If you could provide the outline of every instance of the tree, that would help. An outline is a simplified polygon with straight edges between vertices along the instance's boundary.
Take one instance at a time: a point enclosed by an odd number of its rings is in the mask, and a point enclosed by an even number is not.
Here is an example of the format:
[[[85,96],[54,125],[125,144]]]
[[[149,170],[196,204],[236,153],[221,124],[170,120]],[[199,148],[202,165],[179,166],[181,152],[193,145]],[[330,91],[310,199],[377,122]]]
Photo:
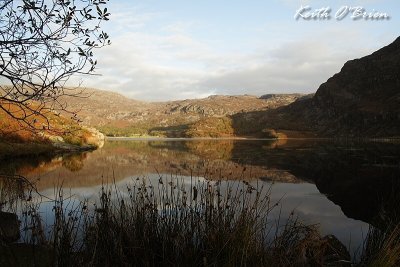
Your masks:
[[[0,85],[0,109],[4,111],[12,118],[19,122],[21,126],[32,129],[37,129],[38,116],[47,123],[38,127],[49,128],[48,113],[70,112],[72,119],[77,117],[74,112],[67,109],[67,103],[62,100],[62,96],[77,96],[82,92],[66,88],[66,83],[74,74],[93,74],[97,63],[93,50],[110,44],[109,35],[101,30],[100,25],[103,21],[109,20],[110,14],[105,6],[109,0],[0,0]]]

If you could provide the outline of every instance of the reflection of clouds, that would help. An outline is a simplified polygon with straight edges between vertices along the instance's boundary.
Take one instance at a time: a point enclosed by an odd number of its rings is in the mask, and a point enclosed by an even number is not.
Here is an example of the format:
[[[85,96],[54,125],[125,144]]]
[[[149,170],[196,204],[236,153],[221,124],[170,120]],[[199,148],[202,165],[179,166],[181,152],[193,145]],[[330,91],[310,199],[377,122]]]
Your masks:
[[[334,234],[344,245],[350,248],[351,252],[355,252],[361,244],[368,230],[368,224],[363,222],[346,217],[339,206],[330,201],[328,198],[321,194],[319,192],[315,185],[311,184],[281,184],[277,183],[273,185],[271,193],[271,198],[278,201],[284,194],[284,197],[281,203],[282,218],[284,221],[293,210],[294,210],[299,219],[307,224],[318,224],[322,235]],[[277,216],[280,215],[276,212],[271,215]]]
[[[315,185],[304,183],[298,184],[276,183],[270,183],[255,181],[250,184],[257,188],[264,187],[263,193],[265,197],[270,188],[271,206],[280,201],[280,205],[272,211],[269,218],[271,222],[275,222],[280,217],[282,222],[286,222],[293,210],[295,215],[302,221],[307,224],[318,224],[321,231],[322,235],[333,234],[344,244],[350,247],[352,252],[356,251],[361,243],[368,229],[368,224],[355,220],[346,217],[339,207],[322,195],[319,192]],[[99,203],[99,198],[102,187],[113,191],[117,189],[119,193],[119,198],[129,198],[127,187],[137,186],[143,183],[142,178],[129,177],[113,184],[107,184],[89,187],[76,188],[64,190],[64,199],[71,202],[69,209],[81,201],[89,200],[89,208],[93,208],[93,204]],[[178,183],[180,187],[184,187],[189,193],[193,186],[203,185],[204,186],[209,182],[215,185],[215,181],[209,181],[201,177],[175,176],[171,178],[171,174],[161,174],[162,180],[165,186],[172,180],[174,184]],[[54,203],[50,202],[44,202],[40,207],[40,213],[46,225],[51,225],[54,219],[52,216]],[[152,185],[155,189],[154,191],[157,197],[160,174],[149,174],[144,181],[147,186]],[[229,186],[234,189],[246,186],[242,181],[229,181],[228,183],[221,182],[220,187],[223,194],[227,192]],[[40,193],[50,198],[54,198],[54,190],[47,189]]]
[[[121,196],[128,197],[127,191],[127,187],[138,186],[145,182],[146,186],[151,186],[157,187],[159,183],[160,177],[158,174],[149,174],[142,177],[128,177],[115,183],[106,183],[94,186],[88,187],[80,187],[68,189],[63,190],[64,194],[64,199],[69,199],[73,201],[83,201],[88,200],[93,203],[98,202],[100,193],[102,188],[108,189],[114,191],[116,188]],[[172,180],[176,185],[177,181],[180,186],[184,186],[186,189],[190,189],[192,185],[200,183],[206,183],[215,184],[215,181],[209,181],[201,177],[193,177],[191,182],[191,177],[182,176],[173,176]],[[41,195],[45,196],[50,199],[55,199],[56,197],[54,189],[48,189],[40,192]],[[171,174],[161,174],[162,180],[164,184],[166,184],[171,181]],[[39,202],[41,197],[37,197],[35,201]],[[176,181],[175,177],[178,179]]]

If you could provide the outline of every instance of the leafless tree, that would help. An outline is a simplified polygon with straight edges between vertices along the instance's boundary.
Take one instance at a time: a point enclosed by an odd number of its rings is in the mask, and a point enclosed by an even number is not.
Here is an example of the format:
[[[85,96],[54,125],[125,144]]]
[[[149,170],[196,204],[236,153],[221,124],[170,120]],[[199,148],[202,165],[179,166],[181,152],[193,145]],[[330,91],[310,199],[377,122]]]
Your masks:
[[[68,111],[66,102],[61,100],[61,96],[75,96],[81,92],[76,90],[68,89],[65,85],[72,75],[79,74],[93,74],[97,63],[93,51],[110,43],[108,34],[101,30],[100,24],[109,19],[110,14],[106,7],[108,0],[0,0],[0,109],[7,113],[11,118],[19,122],[21,126],[34,129],[50,126],[48,116],[50,112],[57,114],[63,111]],[[37,126],[38,118],[47,123]],[[72,118],[76,118],[76,114],[70,110]]]

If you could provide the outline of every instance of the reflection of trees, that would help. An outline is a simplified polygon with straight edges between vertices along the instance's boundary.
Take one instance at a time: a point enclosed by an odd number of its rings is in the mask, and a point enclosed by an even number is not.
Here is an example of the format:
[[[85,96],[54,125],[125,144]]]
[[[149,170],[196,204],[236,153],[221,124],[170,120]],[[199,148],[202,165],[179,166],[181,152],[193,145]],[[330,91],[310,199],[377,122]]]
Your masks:
[[[81,170],[84,166],[84,161],[87,157],[87,154],[85,153],[81,153],[83,154],[78,154],[70,155],[63,157],[62,164],[62,166],[73,172],[75,172]]]

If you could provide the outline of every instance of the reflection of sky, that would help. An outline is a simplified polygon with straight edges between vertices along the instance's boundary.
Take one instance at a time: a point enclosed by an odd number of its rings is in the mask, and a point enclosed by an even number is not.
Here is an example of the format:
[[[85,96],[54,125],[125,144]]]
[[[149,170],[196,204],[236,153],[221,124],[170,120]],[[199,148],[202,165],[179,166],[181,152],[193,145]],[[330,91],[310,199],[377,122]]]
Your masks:
[[[318,224],[322,235],[333,234],[347,246],[348,248],[350,243],[351,251],[356,251],[368,231],[368,224],[363,222],[346,217],[339,206],[330,201],[327,197],[319,193],[317,187],[313,184],[303,183],[305,184],[291,184],[277,183],[273,185],[271,199],[280,199],[284,194],[284,198],[282,202],[282,208],[283,214],[289,214],[293,209],[296,215],[307,224]]]
[[[347,218],[341,210],[339,206],[330,201],[327,197],[319,193],[317,187],[313,184],[304,183],[296,184],[280,183],[258,182],[258,186],[263,186],[267,189],[272,186],[270,198],[273,204],[281,200],[281,205],[272,212],[270,219],[275,222],[280,210],[283,223],[292,211],[302,221],[307,224],[318,224],[322,235],[333,234],[354,253],[358,249],[368,229],[368,224],[354,219]],[[70,198],[76,205],[80,201],[89,200],[89,204],[92,208],[94,203],[98,201],[102,185],[91,187],[76,188],[69,190],[64,190],[65,198]],[[47,225],[51,225],[53,220],[52,215],[53,203],[46,202],[39,208],[43,219]],[[122,191],[122,196],[127,196],[126,186],[138,182],[132,178],[126,178],[112,186]],[[159,174],[149,174],[146,180],[148,184],[157,187],[159,179]],[[191,177],[180,177],[178,179],[188,190],[191,186]],[[44,195],[54,197],[54,189],[50,189],[40,192]],[[204,178],[193,178],[193,183],[204,182]],[[242,183],[237,181],[229,181],[230,186]],[[226,184],[222,183],[221,188],[222,193],[226,191]],[[163,179],[170,179],[171,175],[163,175]]]

